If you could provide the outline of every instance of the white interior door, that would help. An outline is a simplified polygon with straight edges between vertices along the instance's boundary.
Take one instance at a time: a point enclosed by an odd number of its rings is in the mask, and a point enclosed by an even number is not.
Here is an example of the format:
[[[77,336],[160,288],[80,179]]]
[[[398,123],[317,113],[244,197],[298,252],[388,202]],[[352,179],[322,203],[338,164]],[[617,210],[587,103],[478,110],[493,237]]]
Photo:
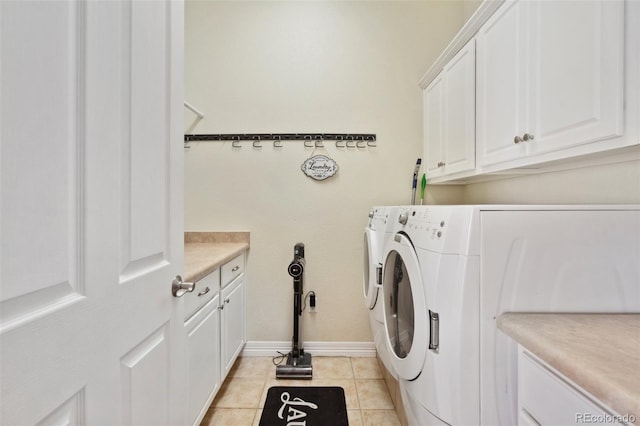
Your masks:
[[[171,278],[182,270],[183,248],[181,120],[183,95],[183,5],[177,1],[94,1],[0,1],[1,269],[0,320],[1,380],[1,425],[54,424],[163,425],[183,423],[184,411],[179,396],[184,393],[183,355],[178,351],[182,321],[177,311],[179,300],[171,296]]]

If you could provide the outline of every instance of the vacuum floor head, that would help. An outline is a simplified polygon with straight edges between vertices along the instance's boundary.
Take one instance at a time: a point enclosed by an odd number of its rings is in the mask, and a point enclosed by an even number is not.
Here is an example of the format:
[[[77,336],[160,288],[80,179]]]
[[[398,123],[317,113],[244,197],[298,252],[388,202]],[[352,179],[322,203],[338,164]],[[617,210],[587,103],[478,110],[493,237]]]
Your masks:
[[[280,365],[276,367],[276,379],[312,379],[312,365],[300,365],[296,366],[284,365]]]
[[[311,354],[306,353],[299,357],[295,358],[290,355],[287,358],[287,364],[276,366],[276,379],[312,379],[313,369],[311,361]]]

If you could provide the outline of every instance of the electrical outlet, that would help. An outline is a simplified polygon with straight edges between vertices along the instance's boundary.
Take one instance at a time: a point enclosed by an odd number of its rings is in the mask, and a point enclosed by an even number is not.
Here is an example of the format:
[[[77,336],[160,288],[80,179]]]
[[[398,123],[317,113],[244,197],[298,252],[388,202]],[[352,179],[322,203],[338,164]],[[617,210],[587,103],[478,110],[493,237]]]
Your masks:
[[[317,298],[314,292],[311,292],[310,297],[309,304],[309,308],[311,313],[316,313],[317,311]]]

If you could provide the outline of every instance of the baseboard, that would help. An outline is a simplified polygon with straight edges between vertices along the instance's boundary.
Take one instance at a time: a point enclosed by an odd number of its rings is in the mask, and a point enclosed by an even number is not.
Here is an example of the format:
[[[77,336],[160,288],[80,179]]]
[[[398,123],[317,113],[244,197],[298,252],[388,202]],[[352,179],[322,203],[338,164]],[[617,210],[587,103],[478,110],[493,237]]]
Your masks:
[[[375,342],[305,342],[304,347],[305,351],[310,353],[314,356],[337,356],[360,357],[375,357],[376,353]],[[285,341],[248,341],[245,346],[240,356],[251,357],[276,356],[279,352],[286,354],[291,350],[291,342]]]

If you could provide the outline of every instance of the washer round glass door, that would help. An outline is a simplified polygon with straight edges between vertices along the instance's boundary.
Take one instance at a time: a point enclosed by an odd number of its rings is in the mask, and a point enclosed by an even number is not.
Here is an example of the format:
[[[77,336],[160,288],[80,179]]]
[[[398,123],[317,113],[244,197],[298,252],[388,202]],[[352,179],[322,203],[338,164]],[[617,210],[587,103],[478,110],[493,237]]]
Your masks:
[[[420,272],[418,259],[414,248],[407,236],[402,234],[396,234],[385,250],[383,260],[385,258],[382,287],[382,294],[384,298],[384,315],[387,345],[392,355],[392,362],[400,378],[408,380],[413,380],[421,373],[427,350],[429,336],[427,310],[424,287]]]
[[[364,233],[364,267],[363,288],[365,303],[368,309],[373,309],[376,303],[378,296],[378,290],[380,286],[377,283],[377,269],[380,263],[380,248],[381,242],[379,242],[375,231],[367,227]]]

